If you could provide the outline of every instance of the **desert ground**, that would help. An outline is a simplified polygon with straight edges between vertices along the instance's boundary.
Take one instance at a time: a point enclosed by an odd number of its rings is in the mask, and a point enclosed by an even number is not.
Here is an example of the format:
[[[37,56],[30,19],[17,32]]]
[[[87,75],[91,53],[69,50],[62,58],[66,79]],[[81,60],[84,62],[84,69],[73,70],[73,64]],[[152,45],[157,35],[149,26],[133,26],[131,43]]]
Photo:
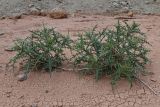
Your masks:
[[[124,20],[130,23],[134,21],[140,24],[141,29],[147,36],[147,40],[153,45],[149,47],[151,50],[149,57],[151,60],[151,64],[146,65],[147,70],[150,74],[142,77],[143,81],[155,91],[156,95],[144,85],[138,82],[138,81],[134,83],[132,89],[126,80],[122,80],[118,82],[116,87],[113,92],[110,82],[112,80],[108,77],[103,78],[98,81],[96,81],[92,75],[83,76],[81,77],[78,73],[73,71],[69,71],[57,70],[57,72],[53,72],[51,78],[48,73],[44,72],[31,72],[27,80],[22,82],[17,81],[17,74],[18,70],[14,72],[10,70],[6,70],[5,66],[9,59],[16,53],[14,52],[5,50],[13,46],[14,40],[18,38],[25,38],[30,34],[29,30],[33,30],[41,28],[44,25],[48,27],[55,27],[57,31],[66,34],[69,32],[71,35],[72,39],[76,39],[76,34],[85,30],[90,29],[97,25],[99,29],[105,28],[106,27],[110,28],[117,23],[117,19],[114,18],[118,16],[91,15],[79,15],[74,17],[70,17],[65,19],[53,19],[48,17],[34,16],[28,15],[24,16],[20,19],[15,20],[11,19],[6,19],[0,20],[0,107],[159,107],[160,103],[160,74],[159,70],[160,62],[160,48],[159,50],[160,42],[160,16],[152,15],[134,15],[135,19]]]
[[[9,16],[13,16],[16,14],[25,14],[34,9],[43,10],[51,10],[55,8],[60,8],[65,10],[69,12],[73,12],[92,13],[100,13],[107,14],[111,12],[113,13],[113,12],[117,13],[118,12],[126,12],[130,10],[134,11],[138,13],[151,14],[159,14],[160,12],[160,0],[0,0],[0,17]]]

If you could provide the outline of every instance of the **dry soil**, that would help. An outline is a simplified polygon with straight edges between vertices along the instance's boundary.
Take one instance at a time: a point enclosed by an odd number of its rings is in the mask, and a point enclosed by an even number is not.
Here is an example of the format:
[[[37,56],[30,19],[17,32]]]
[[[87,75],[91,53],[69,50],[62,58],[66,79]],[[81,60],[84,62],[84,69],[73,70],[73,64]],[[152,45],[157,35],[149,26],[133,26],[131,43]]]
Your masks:
[[[8,61],[15,53],[4,50],[13,46],[13,41],[17,38],[23,38],[29,35],[29,30],[33,30],[39,28],[44,24],[49,27],[56,27],[56,30],[63,33],[67,33],[68,31],[72,34],[72,38],[75,39],[77,33],[93,27],[97,25],[99,29],[107,27],[112,27],[117,21],[114,17],[108,16],[93,15],[87,16],[81,15],[77,17],[73,17],[66,19],[53,19],[46,17],[30,16],[26,16],[21,19],[17,20],[6,19],[4,20],[0,20],[0,77],[0,107],[159,107],[160,103],[159,90],[160,92],[160,74],[159,70],[160,62],[160,24],[160,16],[135,15],[136,19],[129,19],[128,22],[136,21],[137,23],[141,24],[142,31],[146,33],[148,41],[152,44],[151,50],[152,50],[149,56],[152,62],[150,65],[147,65],[147,69],[152,75],[145,76],[144,75],[142,79],[151,87],[156,91],[158,95],[154,95],[151,91],[140,83],[136,82],[131,89],[127,81],[123,80],[119,81],[117,86],[113,93],[110,83],[110,78],[108,77],[102,79],[97,81],[91,76],[85,76],[81,77],[75,72],[70,71],[54,72],[51,76],[47,73],[32,72],[27,80],[22,82],[17,81],[15,72],[5,70],[5,65]]]

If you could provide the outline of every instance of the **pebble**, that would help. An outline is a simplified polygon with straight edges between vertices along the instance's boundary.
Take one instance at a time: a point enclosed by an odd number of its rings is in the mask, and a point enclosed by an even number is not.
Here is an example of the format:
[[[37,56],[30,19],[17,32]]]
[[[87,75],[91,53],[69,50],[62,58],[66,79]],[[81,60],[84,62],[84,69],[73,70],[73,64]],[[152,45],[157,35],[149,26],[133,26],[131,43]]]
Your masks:
[[[153,78],[149,79],[153,82],[156,82],[157,80]]]
[[[17,77],[18,82],[19,81],[23,81],[27,80],[27,74],[23,73],[21,75],[20,73]]]
[[[6,48],[3,50],[10,52],[14,51],[14,49],[12,48]]]
[[[121,3],[122,6],[127,6],[128,4],[128,2],[124,2],[126,1],[122,2]]]
[[[0,31],[0,36],[4,35],[5,33],[2,31]]]
[[[0,16],[0,20],[2,20],[6,18],[6,16],[2,16],[1,18]]]
[[[16,13],[12,16],[8,18],[11,19],[21,19],[22,18],[22,14],[18,13]]]
[[[21,19],[22,17],[22,15],[20,14],[18,14],[14,16],[14,19]]]
[[[34,4],[29,4],[28,6],[29,8],[34,7]]]
[[[145,1],[145,4],[150,4],[150,1]]]
[[[68,13],[63,10],[59,9],[52,9],[49,13],[49,17],[53,18],[54,19],[60,19],[67,18],[68,17]]]
[[[40,10],[34,7],[30,9],[30,14],[33,15],[40,15],[41,14]]]
[[[48,12],[44,10],[41,10],[40,13],[41,16],[47,16],[48,14]]]
[[[131,12],[128,12],[127,16],[128,14],[128,17],[133,17],[134,13],[133,15],[133,12],[129,11]]]

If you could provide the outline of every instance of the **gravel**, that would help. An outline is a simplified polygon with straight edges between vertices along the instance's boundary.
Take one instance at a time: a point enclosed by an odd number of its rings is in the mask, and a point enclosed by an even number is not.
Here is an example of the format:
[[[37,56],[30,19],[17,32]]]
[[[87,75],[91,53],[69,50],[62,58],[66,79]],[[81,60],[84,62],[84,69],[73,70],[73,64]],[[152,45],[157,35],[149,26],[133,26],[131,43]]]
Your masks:
[[[31,9],[46,10],[51,10],[54,8],[61,8],[71,13],[79,11],[85,13],[101,13],[116,12],[120,12],[128,10],[137,11],[141,13],[160,13],[160,0],[84,0],[86,1],[82,0],[0,0],[0,17],[5,16],[11,16],[16,13],[22,13],[20,14],[28,13]]]

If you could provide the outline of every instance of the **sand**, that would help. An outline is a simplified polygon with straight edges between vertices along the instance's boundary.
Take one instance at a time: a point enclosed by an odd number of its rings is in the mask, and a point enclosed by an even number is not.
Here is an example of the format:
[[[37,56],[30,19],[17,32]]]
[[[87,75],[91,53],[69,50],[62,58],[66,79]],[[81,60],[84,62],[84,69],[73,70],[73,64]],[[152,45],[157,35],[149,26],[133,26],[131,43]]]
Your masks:
[[[132,89],[126,80],[122,80],[118,82],[117,86],[113,92],[112,88],[110,83],[111,81],[109,77],[105,77],[98,81],[96,81],[92,75],[80,77],[78,73],[71,71],[67,71],[53,72],[51,78],[49,73],[31,72],[28,79],[22,82],[17,81],[16,74],[17,71],[13,72],[11,71],[5,70],[5,65],[9,60],[15,53],[4,50],[13,46],[13,41],[17,38],[23,38],[29,35],[29,30],[33,30],[39,28],[44,24],[49,27],[56,27],[56,30],[60,32],[65,34],[69,31],[73,39],[76,39],[76,33],[92,28],[96,25],[101,29],[107,27],[111,27],[118,21],[111,16],[90,15],[90,16],[85,15],[81,15],[77,17],[72,17],[65,19],[52,19],[47,17],[31,16],[23,16],[23,18],[18,20],[4,19],[6,20],[0,20],[0,32],[5,34],[0,36],[0,100],[0,107],[64,107],[159,107],[160,103],[159,90],[160,92],[160,74],[159,70],[160,62],[160,48],[159,50],[160,43],[160,16],[135,15],[136,19],[131,19],[127,21],[130,22],[135,21],[140,24],[142,31],[146,33],[147,39],[153,46],[149,48],[153,51],[148,55],[152,62],[150,65],[147,65],[147,70],[153,74],[151,75],[143,76],[142,79],[159,94],[157,96],[153,94],[150,90],[138,82],[134,83]]]

